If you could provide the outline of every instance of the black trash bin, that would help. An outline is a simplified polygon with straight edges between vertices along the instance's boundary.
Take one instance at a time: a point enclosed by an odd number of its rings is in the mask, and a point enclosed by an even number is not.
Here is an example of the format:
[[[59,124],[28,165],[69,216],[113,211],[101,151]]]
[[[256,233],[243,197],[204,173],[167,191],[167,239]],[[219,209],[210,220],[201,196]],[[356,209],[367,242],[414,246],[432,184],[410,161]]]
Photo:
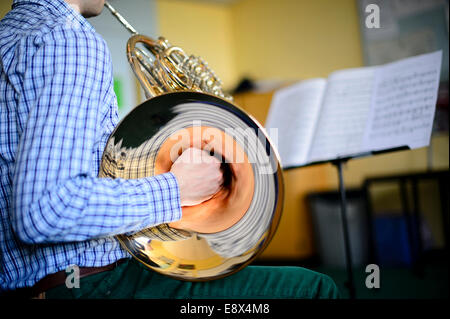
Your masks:
[[[307,196],[307,200],[313,225],[314,239],[317,252],[323,266],[346,268],[345,250],[343,230],[340,207],[340,199],[339,192],[335,191],[326,192],[312,193]],[[349,237],[353,266],[358,266],[367,265],[369,257],[368,219],[366,211],[364,192],[360,190],[347,190],[346,194],[347,202],[347,214]]]

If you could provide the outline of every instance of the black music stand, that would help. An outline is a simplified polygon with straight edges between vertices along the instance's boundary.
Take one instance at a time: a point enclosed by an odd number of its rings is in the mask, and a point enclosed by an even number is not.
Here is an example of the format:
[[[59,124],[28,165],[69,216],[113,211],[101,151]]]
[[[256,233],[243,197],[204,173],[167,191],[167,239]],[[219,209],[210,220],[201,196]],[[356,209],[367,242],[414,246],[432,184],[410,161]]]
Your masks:
[[[342,169],[342,165],[347,162],[349,158],[345,158],[343,159],[337,159],[331,162],[337,168],[338,174],[339,183],[340,205],[341,215],[343,234],[344,240],[345,254],[347,274],[347,282],[345,283],[349,291],[350,299],[355,299],[356,295],[354,281],[352,265],[353,265],[348,226],[347,206],[346,193],[345,189]]]

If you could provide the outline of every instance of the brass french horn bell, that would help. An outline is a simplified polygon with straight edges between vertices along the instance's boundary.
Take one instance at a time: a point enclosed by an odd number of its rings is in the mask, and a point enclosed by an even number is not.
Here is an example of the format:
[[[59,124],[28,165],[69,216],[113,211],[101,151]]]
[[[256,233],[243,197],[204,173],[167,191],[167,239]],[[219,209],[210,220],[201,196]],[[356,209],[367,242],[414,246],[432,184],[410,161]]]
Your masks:
[[[184,230],[178,222],[154,226],[132,234],[124,234],[116,236],[123,248],[144,265],[162,274],[181,280],[202,281],[217,279],[235,273],[253,261],[267,246],[274,234],[281,216],[283,201],[283,182],[278,154],[263,127],[242,109],[232,103],[232,97],[223,92],[220,80],[200,57],[186,55],[182,49],[172,46],[163,38],[155,40],[138,33],[110,4],[104,4],[120,22],[133,34],[127,44],[127,57],[134,72],[140,82],[148,100],[137,106],[122,119],[109,138],[102,159],[99,177],[133,179],[147,177],[169,172],[174,161],[187,148],[194,147],[206,150],[222,160],[224,183],[220,191],[210,199],[200,204],[182,208],[182,216],[200,215],[202,222],[195,218]]]

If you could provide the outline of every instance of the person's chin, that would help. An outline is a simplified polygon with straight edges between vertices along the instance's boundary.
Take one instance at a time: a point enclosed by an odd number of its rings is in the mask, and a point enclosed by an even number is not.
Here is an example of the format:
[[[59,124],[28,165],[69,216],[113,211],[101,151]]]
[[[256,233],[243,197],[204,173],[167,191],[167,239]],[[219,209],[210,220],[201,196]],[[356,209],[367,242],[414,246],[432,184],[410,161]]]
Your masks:
[[[88,18],[95,17],[101,14],[103,9],[102,7],[102,9],[95,11],[93,11],[83,12],[82,15],[84,18]]]
[[[95,17],[101,14],[104,8],[105,1],[102,1],[101,4],[97,4],[88,9],[85,10],[82,14],[83,17],[88,18]]]

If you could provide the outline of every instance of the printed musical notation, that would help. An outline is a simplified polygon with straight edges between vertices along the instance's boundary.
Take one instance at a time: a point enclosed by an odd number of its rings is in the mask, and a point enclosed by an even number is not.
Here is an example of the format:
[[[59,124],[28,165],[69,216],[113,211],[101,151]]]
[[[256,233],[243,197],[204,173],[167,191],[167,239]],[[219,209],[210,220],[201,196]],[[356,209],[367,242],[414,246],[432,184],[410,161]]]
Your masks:
[[[272,105],[266,121],[266,127],[271,135],[271,129],[278,130],[276,138],[271,136],[278,150],[283,153],[283,165],[289,165],[293,163],[306,162],[308,153],[319,114],[326,83],[326,79],[313,79],[303,81],[296,85],[278,91],[274,96]]]
[[[377,73],[371,110],[365,141],[366,149],[377,150],[408,145],[411,149],[428,145],[430,139],[435,110],[440,72],[440,52],[423,56],[419,64],[412,58],[399,64],[399,62],[387,65],[381,68]]]
[[[344,154],[351,154],[359,151],[365,130],[365,126],[370,106],[374,76],[374,70],[371,68],[360,68],[356,69],[338,72],[330,76],[328,82],[324,100],[313,143],[308,156],[309,161],[315,161],[338,157]]]
[[[442,52],[438,51],[379,66],[358,68],[338,71],[330,75],[326,81],[316,79],[304,81],[276,92],[265,127],[278,128],[278,148],[283,165],[289,167],[302,166],[311,163],[369,154],[375,151],[387,150],[407,146],[412,149],[429,145],[436,105],[442,59]]]

